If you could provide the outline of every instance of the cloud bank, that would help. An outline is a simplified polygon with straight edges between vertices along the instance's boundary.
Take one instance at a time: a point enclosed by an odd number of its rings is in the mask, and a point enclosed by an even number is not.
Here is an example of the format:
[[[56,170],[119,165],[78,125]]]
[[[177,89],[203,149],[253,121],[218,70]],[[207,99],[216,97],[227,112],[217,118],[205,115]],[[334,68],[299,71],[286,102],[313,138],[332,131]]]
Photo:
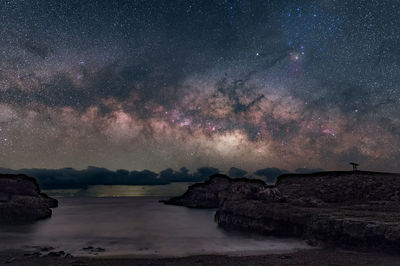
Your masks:
[[[77,170],[73,168],[51,169],[22,169],[16,170],[5,168],[0,168],[0,174],[25,174],[36,178],[38,182],[43,189],[74,189],[78,188],[83,189],[96,185],[165,185],[176,182],[201,182],[209,179],[210,175],[222,172],[218,169],[213,167],[208,167],[204,166],[199,168],[194,172],[190,172],[187,168],[183,167],[176,171],[170,168],[163,170],[158,173],[148,170],[137,171],[135,170],[131,171],[123,169],[119,169],[114,171],[104,168],[90,166],[83,170]],[[233,178],[240,178],[244,177],[261,179],[270,183],[274,183],[277,176],[290,172],[285,169],[271,168],[259,169],[253,173],[249,173],[243,169],[231,167],[227,175]],[[300,173],[305,173],[323,171],[323,169],[296,169],[295,172]]]

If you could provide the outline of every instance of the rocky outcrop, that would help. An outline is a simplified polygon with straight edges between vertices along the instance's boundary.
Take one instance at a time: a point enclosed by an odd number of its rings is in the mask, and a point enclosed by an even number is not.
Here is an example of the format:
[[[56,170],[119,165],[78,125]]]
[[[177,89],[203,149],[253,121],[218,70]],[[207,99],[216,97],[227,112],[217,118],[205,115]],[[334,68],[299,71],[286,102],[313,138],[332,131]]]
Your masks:
[[[359,171],[337,171],[335,172],[323,172],[311,174],[286,174],[278,177],[277,182],[277,188],[290,200],[300,200],[306,198],[313,199],[327,203],[379,201],[400,201],[400,175],[396,174]]]
[[[4,223],[25,222],[29,222],[45,218],[50,217],[52,213],[51,208],[58,207],[58,200],[49,197],[45,194],[40,192],[40,188],[35,179],[24,175],[14,175],[0,174],[0,222]]]
[[[190,207],[193,208],[216,208],[225,201],[229,201],[243,199],[256,199],[266,201],[274,200],[279,201],[281,196],[278,190],[270,187],[260,180],[254,180],[242,178],[238,179],[233,179],[225,175],[220,174],[216,174],[209,177],[211,178],[203,183],[195,184],[189,187],[187,191],[181,196],[169,199],[170,200],[162,201],[166,204]]]
[[[369,250],[382,250],[388,252],[400,252],[400,175],[383,173],[356,171],[350,172],[323,172],[311,174],[288,174],[279,176],[275,187],[266,186],[264,182],[244,179],[237,180],[222,176],[216,179],[212,179],[202,184],[193,185],[182,197],[172,199],[170,203],[193,207],[218,207],[215,216],[216,221],[222,228],[245,231],[258,232],[263,234],[290,237],[300,237],[306,239],[313,244],[323,244],[352,249]]]
[[[279,203],[275,202],[249,201],[244,200],[226,201],[217,210],[215,218],[219,225],[224,228],[258,232],[271,235],[303,237],[313,243],[321,243],[346,248],[368,250],[381,250],[395,252],[400,252],[400,204],[398,196],[400,185],[400,175],[357,171],[355,172],[325,172],[313,174],[292,175],[288,174],[278,177],[277,188],[282,194],[283,200]]]

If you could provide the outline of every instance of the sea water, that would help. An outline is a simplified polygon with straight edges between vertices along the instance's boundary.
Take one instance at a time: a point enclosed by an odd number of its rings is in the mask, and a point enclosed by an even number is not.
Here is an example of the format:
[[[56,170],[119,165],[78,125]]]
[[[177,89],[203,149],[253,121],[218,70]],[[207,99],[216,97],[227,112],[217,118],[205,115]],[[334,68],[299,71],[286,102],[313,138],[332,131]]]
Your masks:
[[[228,232],[218,227],[214,220],[215,210],[197,209],[166,205],[158,201],[170,193],[177,193],[178,188],[173,192],[165,187],[161,189],[156,187],[144,188],[128,186],[127,188],[102,186],[89,190],[86,194],[81,192],[77,194],[72,191],[49,191],[50,195],[58,194],[59,207],[53,210],[53,214],[51,218],[26,225],[0,226],[0,249],[27,249],[46,246],[54,247],[56,251],[62,250],[73,255],[102,256],[121,256],[126,255],[143,257],[150,256],[160,256],[164,257],[209,254],[246,255],[285,252],[309,247],[301,240],[254,236],[232,232]],[[92,252],[84,249],[90,246],[94,248],[101,247],[105,252]],[[123,198],[117,195],[125,195]]]

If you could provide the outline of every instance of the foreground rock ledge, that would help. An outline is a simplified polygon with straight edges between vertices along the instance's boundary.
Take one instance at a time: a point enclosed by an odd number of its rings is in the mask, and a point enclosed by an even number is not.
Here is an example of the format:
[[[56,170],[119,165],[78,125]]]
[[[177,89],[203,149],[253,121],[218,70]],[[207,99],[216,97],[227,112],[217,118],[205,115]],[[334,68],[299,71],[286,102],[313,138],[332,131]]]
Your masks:
[[[314,244],[321,243],[337,247],[361,250],[379,250],[392,253],[400,253],[400,175],[396,174],[358,171],[350,172],[325,172],[310,174],[290,174],[279,176],[275,187],[268,187],[265,183],[242,179],[239,183],[228,178],[230,184],[218,192],[213,202],[218,202],[215,217],[216,222],[223,228],[273,235],[291,237],[301,237]],[[180,198],[181,205],[196,207],[205,195],[215,195],[215,192],[205,192],[206,187],[212,191],[210,180],[207,184],[197,185],[203,189],[198,193],[198,187],[191,188]],[[251,184],[251,190],[243,189]],[[190,203],[190,199],[197,199],[194,203]]]
[[[54,208],[58,206],[58,200],[49,197],[45,194],[41,192],[38,184],[34,178],[23,175],[0,174],[0,223],[21,223],[30,222],[50,217],[52,213],[51,208]]]

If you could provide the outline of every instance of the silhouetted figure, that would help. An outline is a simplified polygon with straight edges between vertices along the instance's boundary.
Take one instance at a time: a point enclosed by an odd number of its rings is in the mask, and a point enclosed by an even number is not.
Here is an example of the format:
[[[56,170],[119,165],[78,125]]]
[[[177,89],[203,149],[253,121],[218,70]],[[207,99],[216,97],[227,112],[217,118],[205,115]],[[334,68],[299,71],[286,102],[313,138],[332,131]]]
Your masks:
[[[354,162],[350,162],[350,165],[354,166],[353,167],[353,171],[357,171],[358,169],[356,168],[360,165],[359,164]]]

